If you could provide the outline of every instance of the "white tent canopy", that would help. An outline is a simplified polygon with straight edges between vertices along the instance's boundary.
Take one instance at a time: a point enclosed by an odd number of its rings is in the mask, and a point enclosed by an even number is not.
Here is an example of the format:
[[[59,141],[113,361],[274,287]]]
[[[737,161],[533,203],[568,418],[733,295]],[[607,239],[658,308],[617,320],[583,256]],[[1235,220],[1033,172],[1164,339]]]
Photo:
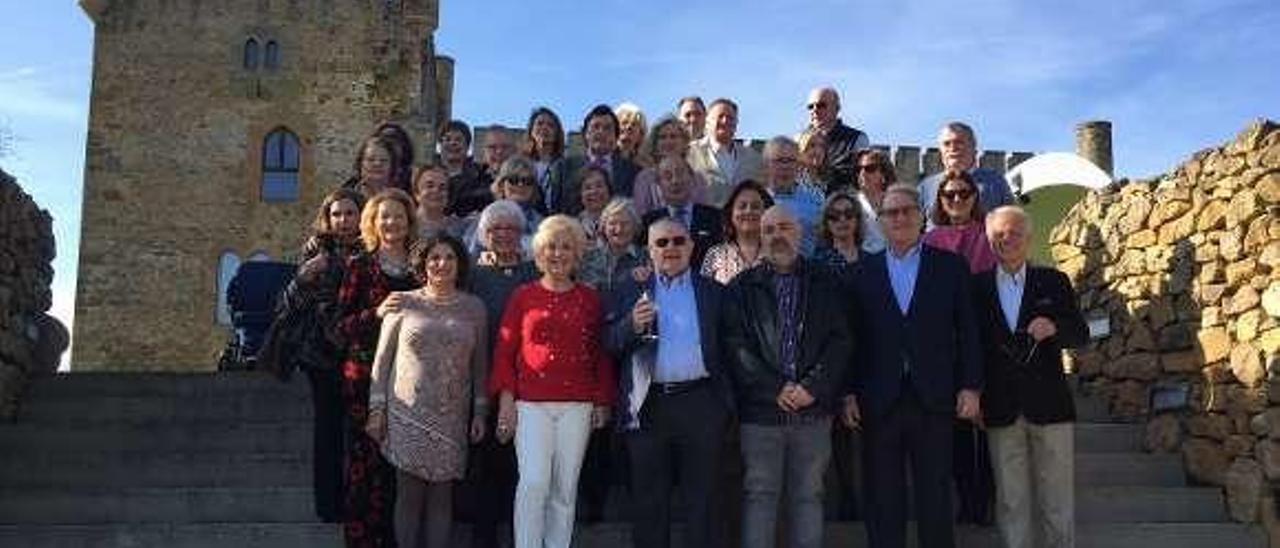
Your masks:
[[[1006,173],[1006,178],[1014,188],[1020,188],[1025,195],[1038,188],[1055,185],[1068,184],[1081,186],[1092,189],[1102,188],[1112,183],[1112,177],[1091,162],[1073,153],[1052,152],[1037,155],[1021,163]]]

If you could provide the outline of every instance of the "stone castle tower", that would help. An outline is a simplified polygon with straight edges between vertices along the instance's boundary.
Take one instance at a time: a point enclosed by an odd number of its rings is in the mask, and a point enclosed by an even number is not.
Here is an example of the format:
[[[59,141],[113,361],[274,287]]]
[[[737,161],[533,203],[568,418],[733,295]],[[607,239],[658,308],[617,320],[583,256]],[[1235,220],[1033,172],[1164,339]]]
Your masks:
[[[433,36],[438,24],[438,0],[81,0],[81,6],[95,24],[93,79],[86,155],[81,244],[72,362],[75,370],[211,370],[227,337],[226,312],[218,307],[228,277],[240,262],[257,258],[282,258],[295,253],[320,199],[350,174],[357,142],[382,120],[398,122],[413,134],[419,159],[433,149],[436,122],[449,119],[454,61],[434,53]]]

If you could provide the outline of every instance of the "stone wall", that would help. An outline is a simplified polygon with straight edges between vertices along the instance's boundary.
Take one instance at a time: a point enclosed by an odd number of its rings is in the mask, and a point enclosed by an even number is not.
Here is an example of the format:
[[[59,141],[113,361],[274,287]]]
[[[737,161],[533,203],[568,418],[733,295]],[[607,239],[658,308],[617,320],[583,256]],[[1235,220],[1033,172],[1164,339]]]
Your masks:
[[[295,254],[319,200],[351,174],[356,145],[380,120],[400,121],[414,136],[420,158],[434,147],[434,121],[448,115],[453,61],[435,55],[431,39],[438,22],[438,0],[357,1],[329,0],[270,2],[258,0],[82,0],[81,5],[94,23],[94,61],[85,164],[84,199],[72,370],[211,370],[228,336],[228,327],[216,322],[219,259],[225,254],[244,260],[258,252],[277,259]],[[296,135],[300,145],[298,200],[269,202],[262,199],[264,137],[281,127]],[[278,46],[278,63],[269,65],[264,54],[251,69],[245,61],[250,38],[263,55],[269,43]]]
[[[19,397],[28,376],[54,372],[68,343],[68,332],[57,320],[46,314],[51,305],[52,261],[56,252],[49,214],[38,207],[10,175],[0,169],[0,421],[14,418]]]
[[[1270,483],[1280,486],[1280,319],[1280,129],[1273,122],[1260,120],[1248,126],[1235,140],[1220,147],[1201,151],[1166,175],[1150,180],[1120,182],[1115,187],[1089,193],[1054,230],[1051,240],[1053,257],[1074,282],[1084,311],[1098,325],[1109,319],[1109,335],[1098,337],[1072,360],[1085,389],[1105,397],[1116,416],[1148,421],[1147,449],[1157,452],[1181,452],[1193,481],[1226,488],[1232,517],[1249,523],[1270,516],[1263,501],[1270,498]]]

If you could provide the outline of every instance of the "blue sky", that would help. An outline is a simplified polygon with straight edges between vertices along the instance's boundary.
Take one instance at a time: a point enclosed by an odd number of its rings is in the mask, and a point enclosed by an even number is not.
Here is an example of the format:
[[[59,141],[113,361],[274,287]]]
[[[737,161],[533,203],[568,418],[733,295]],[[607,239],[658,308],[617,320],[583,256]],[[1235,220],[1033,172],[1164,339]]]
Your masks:
[[[940,122],[957,117],[974,123],[983,148],[1040,151],[1072,150],[1072,126],[1089,118],[1112,120],[1117,174],[1142,177],[1165,171],[1198,149],[1229,139],[1253,117],[1280,118],[1280,39],[1280,4],[1272,0],[888,1],[797,0],[532,2],[525,0],[444,0],[436,47],[457,60],[453,113],[470,123],[522,125],[534,104],[550,105],[573,127],[592,103],[632,100],[654,118],[684,94],[733,97],[741,106],[740,133],[759,137],[795,132],[803,123],[805,93],[816,84],[832,84],[842,91],[845,120],[868,131],[876,143],[929,144]],[[72,0],[37,2],[0,2],[0,125],[13,134],[11,149],[0,161],[54,217],[58,249],[54,287],[54,315],[71,320],[92,54],[92,25]]]

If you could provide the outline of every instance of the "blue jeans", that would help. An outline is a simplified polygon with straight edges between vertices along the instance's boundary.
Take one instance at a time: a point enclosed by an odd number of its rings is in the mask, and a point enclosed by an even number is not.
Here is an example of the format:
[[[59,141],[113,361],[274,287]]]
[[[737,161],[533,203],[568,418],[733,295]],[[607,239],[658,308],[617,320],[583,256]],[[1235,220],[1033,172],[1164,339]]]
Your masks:
[[[779,500],[785,488],[787,494],[786,509],[788,517],[788,545],[792,548],[820,548],[823,543],[823,478],[831,456],[831,418],[827,417],[777,425],[741,424],[741,449],[745,467],[743,513],[743,547],[748,548],[771,548],[775,545]]]

